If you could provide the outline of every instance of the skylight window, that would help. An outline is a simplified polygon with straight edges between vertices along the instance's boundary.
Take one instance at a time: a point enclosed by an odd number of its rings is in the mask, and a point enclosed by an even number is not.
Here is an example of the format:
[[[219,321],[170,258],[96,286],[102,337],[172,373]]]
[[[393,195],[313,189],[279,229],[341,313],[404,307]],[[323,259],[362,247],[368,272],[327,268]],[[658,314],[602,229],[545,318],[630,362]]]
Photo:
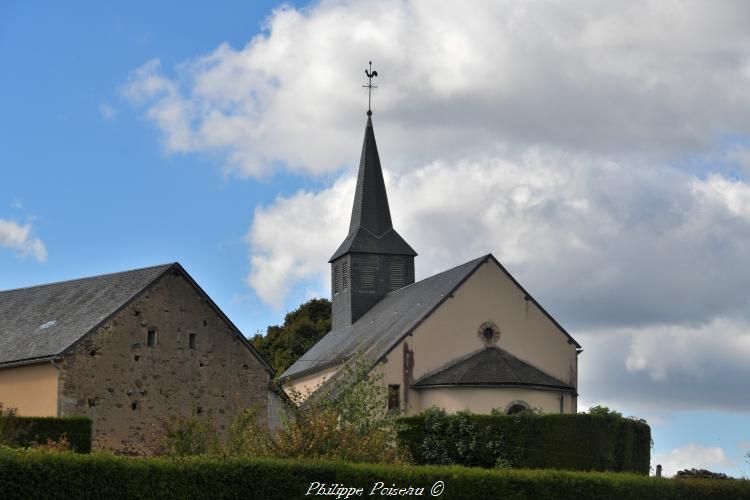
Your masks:
[[[41,329],[47,329],[56,325],[57,321],[56,320],[52,320],[43,324],[38,328]]]

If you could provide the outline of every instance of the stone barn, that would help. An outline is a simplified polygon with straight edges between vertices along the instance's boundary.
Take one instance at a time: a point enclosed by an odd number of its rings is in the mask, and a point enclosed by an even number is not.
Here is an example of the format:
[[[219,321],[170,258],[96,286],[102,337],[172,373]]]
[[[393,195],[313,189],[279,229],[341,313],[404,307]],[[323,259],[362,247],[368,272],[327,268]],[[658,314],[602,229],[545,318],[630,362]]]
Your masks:
[[[262,425],[274,420],[268,409],[277,407],[274,393],[268,390],[273,370],[238,329],[178,263],[164,265],[81,279],[0,292],[0,401],[6,407],[15,407],[21,415],[46,416],[87,416],[93,420],[93,448],[128,454],[147,454],[154,450],[156,438],[163,432],[162,421],[178,415],[211,417],[220,430],[225,430],[239,410],[256,408]]]

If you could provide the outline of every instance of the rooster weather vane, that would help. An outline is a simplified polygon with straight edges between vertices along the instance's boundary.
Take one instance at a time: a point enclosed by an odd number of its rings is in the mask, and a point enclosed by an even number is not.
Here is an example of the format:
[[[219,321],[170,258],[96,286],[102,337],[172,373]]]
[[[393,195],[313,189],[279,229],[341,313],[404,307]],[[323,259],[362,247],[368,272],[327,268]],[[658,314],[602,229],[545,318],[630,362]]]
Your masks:
[[[363,85],[363,87],[368,88],[368,108],[367,115],[370,116],[372,115],[371,106],[371,97],[372,89],[376,88],[378,87],[372,84],[372,78],[378,75],[377,71],[372,71],[372,63],[373,62],[369,61],[369,71],[365,68],[365,73],[369,80],[369,84]]]

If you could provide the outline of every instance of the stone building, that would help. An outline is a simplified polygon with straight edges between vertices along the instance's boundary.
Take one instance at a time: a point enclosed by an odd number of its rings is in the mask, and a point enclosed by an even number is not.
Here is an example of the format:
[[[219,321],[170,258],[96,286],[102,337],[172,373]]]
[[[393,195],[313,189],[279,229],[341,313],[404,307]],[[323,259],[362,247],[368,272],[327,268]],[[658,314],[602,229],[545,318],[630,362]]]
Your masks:
[[[452,411],[467,409],[477,413],[486,413],[493,409],[512,413],[531,408],[552,412],[576,413],[579,344],[510,274],[491,253],[415,283],[414,264],[416,253],[393,227],[370,111],[368,115],[348,236],[330,258],[333,311],[332,330],[280,376],[286,387],[304,395],[333,380],[342,367],[356,355],[363,357],[388,385],[389,406],[410,414],[418,413],[434,405]]]
[[[165,419],[179,415],[211,416],[220,429],[225,429],[239,410],[256,407],[262,424],[267,424],[275,395],[268,389],[273,370],[236,327],[178,263],[125,272],[0,292],[0,401],[7,407],[16,407],[21,415],[50,416],[89,416],[93,422],[93,448],[132,454],[152,452]]]

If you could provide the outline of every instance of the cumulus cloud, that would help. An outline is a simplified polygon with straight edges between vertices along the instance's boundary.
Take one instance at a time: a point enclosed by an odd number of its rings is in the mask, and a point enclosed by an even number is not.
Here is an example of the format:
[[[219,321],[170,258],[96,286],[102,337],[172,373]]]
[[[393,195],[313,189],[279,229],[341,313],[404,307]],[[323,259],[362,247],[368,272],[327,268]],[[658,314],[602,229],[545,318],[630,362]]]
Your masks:
[[[323,1],[303,10],[285,7],[272,12],[265,30],[240,49],[224,44],[175,68],[162,68],[155,59],[134,72],[123,92],[139,104],[164,134],[166,147],[174,152],[208,151],[225,153],[229,168],[241,174],[259,175],[280,164],[294,170],[318,173],[337,169],[351,160],[350,145],[356,140],[365,96],[357,90],[364,78],[361,68],[368,59],[375,59],[380,87],[375,96],[376,113],[384,118],[381,132],[390,149],[391,168],[405,171],[428,156],[459,159],[511,148],[541,145],[622,155],[676,158],[711,147],[719,137],[750,132],[749,54],[750,8],[744,1],[726,2],[718,10],[712,2],[650,2],[603,3],[585,0],[573,2],[481,2],[466,10],[454,2],[378,1]]]
[[[588,400],[651,410],[702,407],[750,410],[750,401],[737,400],[744,380],[750,379],[750,318],[746,291],[750,270],[744,263],[750,247],[750,214],[743,208],[746,183],[713,175],[701,180],[678,169],[660,169],[610,161],[593,163],[590,158],[530,151],[516,158],[454,163],[434,162],[401,175],[386,175],[395,226],[420,254],[416,261],[418,279],[491,251],[587,348],[581,359],[581,391]],[[353,176],[345,175],[327,189],[315,192],[301,191],[257,210],[250,233],[252,269],[249,282],[265,302],[279,306],[293,283],[304,282],[329,295],[328,259],[345,235],[353,194]]]
[[[741,211],[747,184],[714,176],[703,181],[675,169],[657,169],[613,162],[597,162],[568,154],[531,151],[516,158],[453,163],[437,161],[397,176],[386,176],[395,225],[419,253],[416,272],[422,277],[491,251],[567,324],[579,328],[625,326],[705,320],[715,315],[743,311],[749,303],[743,291],[750,277],[750,268],[744,264],[750,242],[750,215]],[[328,275],[327,257],[344,238],[353,195],[351,175],[340,178],[331,188],[278,198],[273,204],[255,211],[251,242],[254,255],[263,254],[263,264],[279,270],[282,264],[305,270],[305,277]]]
[[[717,447],[704,446],[691,442],[681,447],[674,449],[669,452],[660,454],[655,454],[652,458],[652,463],[654,467],[659,463],[663,467],[662,471],[664,476],[672,476],[680,470],[689,469],[693,468],[715,470],[728,467],[735,465],[734,461],[729,458],[723,448]]]
[[[22,225],[10,220],[0,219],[0,246],[14,250],[20,255],[24,257],[30,255],[38,261],[43,263],[47,258],[47,251],[43,241],[32,236],[32,228],[30,224]]]
[[[280,307],[295,286],[328,295],[328,259],[345,235],[353,195],[354,165],[363,134],[365,93],[358,92],[366,60],[374,59],[379,75],[374,100],[375,126],[396,228],[418,252],[418,279],[491,251],[584,345],[580,391],[589,400],[662,407],[697,406],[750,410],[750,402],[737,400],[750,373],[740,360],[748,354],[750,255],[750,119],[750,6],[744,2],[672,2],[486,2],[459,9],[454,2],[380,1],[322,1],[300,11],[286,6],[271,13],[263,32],[238,49],[225,44],[174,67],[164,68],[156,58],[134,71],[122,91],[162,133],[166,150],[175,153],[220,153],[229,171],[241,176],[260,176],[280,168],[334,179],[328,187],[284,195],[256,209],[248,235],[251,269],[246,281],[264,302]]]

